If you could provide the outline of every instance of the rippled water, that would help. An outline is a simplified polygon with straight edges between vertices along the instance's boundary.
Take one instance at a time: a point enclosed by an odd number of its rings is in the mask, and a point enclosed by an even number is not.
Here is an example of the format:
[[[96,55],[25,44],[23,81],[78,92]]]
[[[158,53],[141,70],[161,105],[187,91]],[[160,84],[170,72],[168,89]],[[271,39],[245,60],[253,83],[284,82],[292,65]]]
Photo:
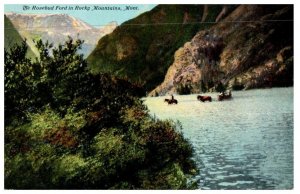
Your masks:
[[[195,159],[200,169],[199,180],[199,188],[204,189],[293,189],[293,88],[275,88],[271,89],[263,89],[233,92],[233,100],[220,102],[216,100],[217,93],[206,94],[213,97],[213,102],[202,103],[196,100],[196,95],[175,95],[175,98],[179,101],[178,105],[168,105],[162,101],[167,97],[150,97],[145,99],[145,104],[149,107],[150,113],[161,119],[165,119],[170,118],[174,120],[178,120],[182,123],[184,136],[189,139],[195,148]]]

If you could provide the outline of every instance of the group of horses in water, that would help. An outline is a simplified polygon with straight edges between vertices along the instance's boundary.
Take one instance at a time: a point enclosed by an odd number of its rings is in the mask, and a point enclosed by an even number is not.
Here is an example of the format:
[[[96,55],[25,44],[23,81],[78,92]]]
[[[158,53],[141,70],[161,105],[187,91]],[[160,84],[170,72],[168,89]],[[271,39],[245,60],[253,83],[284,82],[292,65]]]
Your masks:
[[[222,93],[218,95],[218,101],[222,101],[227,99],[231,99],[232,97],[231,91],[227,92],[229,93],[222,92]],[[206,96],[198,95],[197,97],[197,101],[198,100],[202,102],[206,102],[207,101],[211,102],[212,101],[212,97],[210,96]],[[171,95],[171,99],[165,99],[164,102],[167,102],[169,104],[178,104],[178,101],[175,99],[173,95]]]

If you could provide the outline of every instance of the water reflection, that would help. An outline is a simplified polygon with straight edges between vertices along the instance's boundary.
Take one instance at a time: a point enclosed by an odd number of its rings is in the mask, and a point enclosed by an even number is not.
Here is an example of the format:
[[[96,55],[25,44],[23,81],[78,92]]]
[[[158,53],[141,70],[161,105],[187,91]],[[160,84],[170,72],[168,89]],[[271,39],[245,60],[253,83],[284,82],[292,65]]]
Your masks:
[[[209,94],[215,99],[210,103],[202,103],[196,100],[197,95],[175,96],[180,104],[171,106],[163,103],[164,97],[150,98],[146,98],[145,104],[147,105],[151,113],[162,119],[170,118],[178,120],[182,123],[184,135],[191,141],[196,151],[195,158],[200,169],[199,180],[199,188],[204,189],[289,189],[293,188],[293,88],[278,88],[272,89],[242,91],[233,93],[233,100],[221,102],[216,101],[217,94]]]

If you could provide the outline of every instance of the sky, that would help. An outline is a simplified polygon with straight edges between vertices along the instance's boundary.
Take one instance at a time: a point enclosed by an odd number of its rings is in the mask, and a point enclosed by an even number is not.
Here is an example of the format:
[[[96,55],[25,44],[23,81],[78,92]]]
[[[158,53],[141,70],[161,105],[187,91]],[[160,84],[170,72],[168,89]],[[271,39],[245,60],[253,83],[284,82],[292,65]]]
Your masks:
[[[119,25],[126,21],[135,17],[145,12],[150,10],[156,6],[156,4],[103,4],[99,5],[95,4],[4,4],[4,13],[12,12],[16,13],[33,14],[68,14],[74,17],[82,20],[91,25],[96,27],[100,27],[114,21]],[[115,10],[104,10],[94,9],[96,5],[102,7],[108,7]],[[40,10],[46,6],[49,10]]]

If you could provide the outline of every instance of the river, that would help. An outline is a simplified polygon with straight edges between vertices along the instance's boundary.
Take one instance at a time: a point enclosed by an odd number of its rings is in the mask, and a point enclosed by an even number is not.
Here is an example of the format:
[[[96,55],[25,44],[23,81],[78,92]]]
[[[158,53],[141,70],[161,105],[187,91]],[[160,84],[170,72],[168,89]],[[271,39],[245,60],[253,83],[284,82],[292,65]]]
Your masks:
[[[149,97],[144,99],[147,106],[151,114],[161,119],[168,119],[179,120],[182,124],[184,136],[191,142],[195,150],[195,154],[194,158],[200,170],[200,174],[197,176],[199,189],[293,189],[293,132],[294,124],[293,87],[287,88],[259,89],[244,91],[234,91],[232,100],[217,102],[217,93],[207,93],[213,98],[213,102],[201,102],[196,99],[197,95],[173,95],[180,102],[176,105],[167,105],[163,99],[171,97]]]

